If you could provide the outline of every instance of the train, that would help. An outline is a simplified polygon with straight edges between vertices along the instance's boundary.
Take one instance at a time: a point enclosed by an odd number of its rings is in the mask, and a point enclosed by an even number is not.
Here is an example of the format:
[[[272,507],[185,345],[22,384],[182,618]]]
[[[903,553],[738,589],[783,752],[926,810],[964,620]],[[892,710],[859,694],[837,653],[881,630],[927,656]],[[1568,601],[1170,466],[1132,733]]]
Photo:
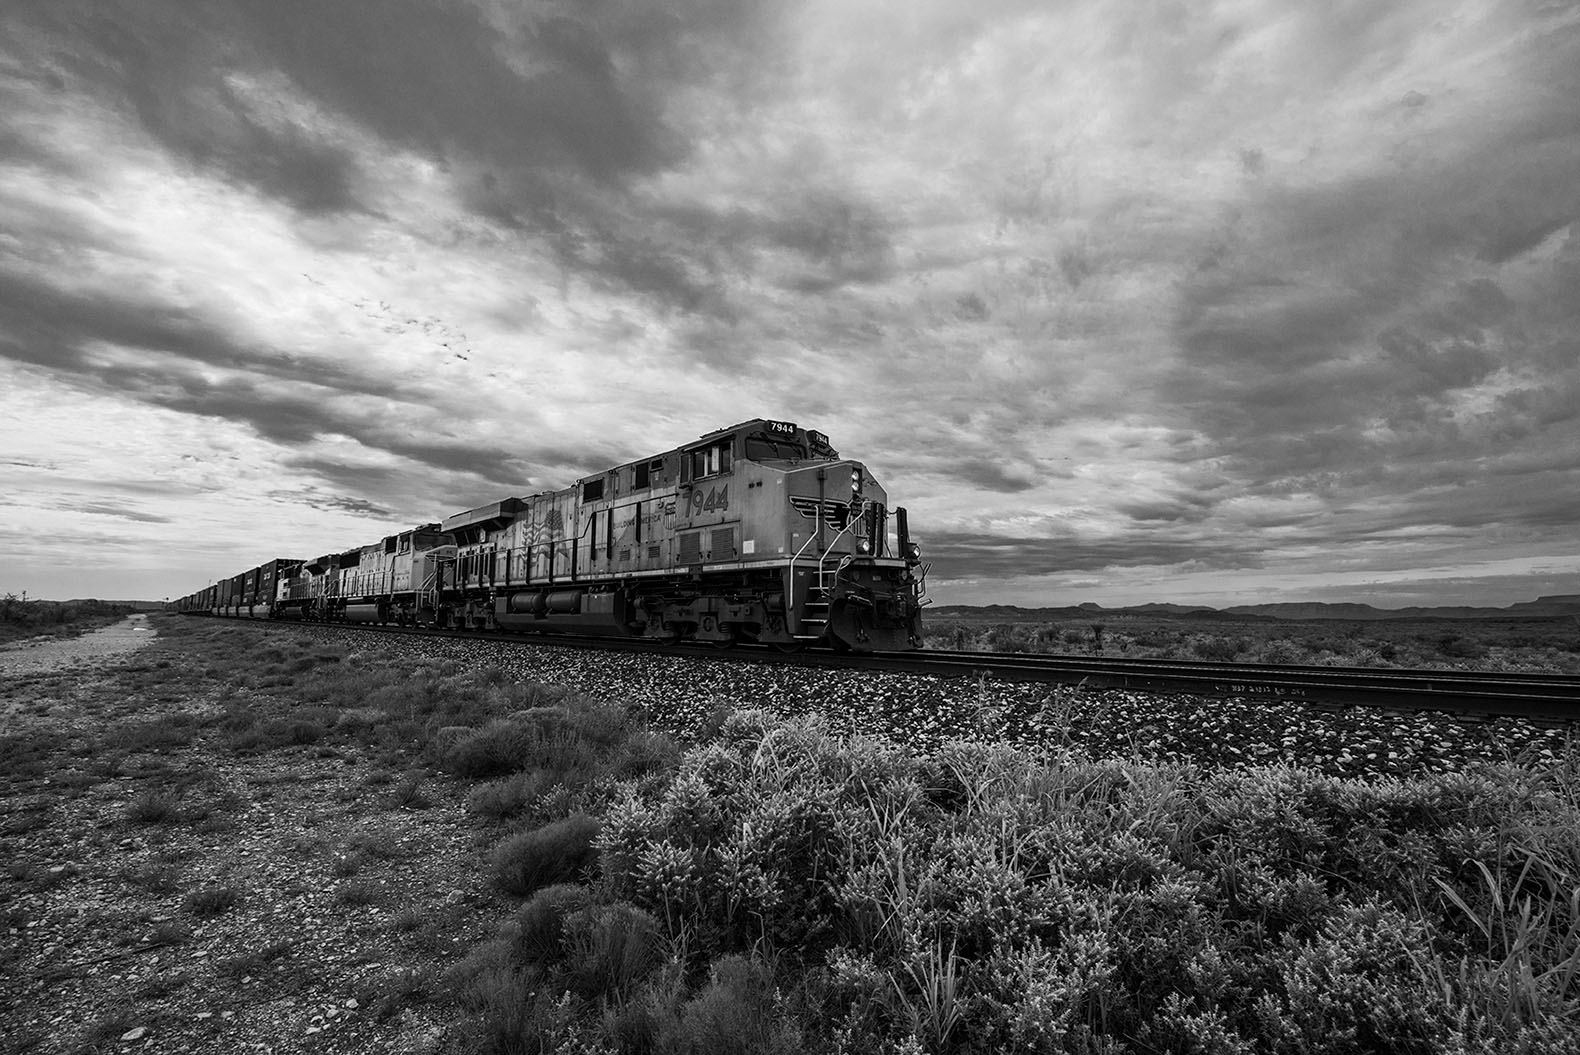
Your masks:
[[[494,502],[386,536],[373,543],[308,559],[276,558],[171,602],[176,612],[247,618],[609,636],[662,642],[759,643],[789,651],[811,646],[849,652],[919,648],[928,569],[903,507],[890,506],[888,494],[864,462],[841,457],[824,433],[786,421],[757,418],[703,435],[690,443],[583,477],[567,487]]]

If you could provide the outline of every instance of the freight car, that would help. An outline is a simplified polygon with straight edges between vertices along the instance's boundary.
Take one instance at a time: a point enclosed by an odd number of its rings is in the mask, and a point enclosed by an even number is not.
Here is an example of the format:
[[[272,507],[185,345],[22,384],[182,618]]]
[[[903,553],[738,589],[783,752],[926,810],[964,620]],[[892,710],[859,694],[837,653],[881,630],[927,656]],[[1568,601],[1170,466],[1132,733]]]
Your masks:
[[[278,559],[177,601],[178,610],[222,615],[638,637],[660,641],[761,642],[789,649],[810,645],[859,650],[918,647],[926,570],[903,508],[890,506],[887,493],[862,462],[842,458],[823,433],[782,421],[755,419],[701,436],[698,441],[579,479],[568,488],[494,502],[351,549],[306,560]]]

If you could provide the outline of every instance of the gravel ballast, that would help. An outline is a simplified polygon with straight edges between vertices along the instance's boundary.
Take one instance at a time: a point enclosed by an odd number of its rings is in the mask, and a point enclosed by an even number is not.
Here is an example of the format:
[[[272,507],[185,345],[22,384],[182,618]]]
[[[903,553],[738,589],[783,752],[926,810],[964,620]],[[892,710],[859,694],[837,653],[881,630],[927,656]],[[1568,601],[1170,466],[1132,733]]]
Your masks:
[[[786,716],[820,712],[836,731],[877,736],[925,751],[954,738],[998,740],[1031,746],[1069,746],[1095,758],[1123,758],[1224,767],[1288,763],[1339,776],[1399,776],[1459,769],[1475,763],[1520,761],[1540,765],[1564,754],[1571,731],[1518,718],[1473,719],[1441,712],[1402,712],[1373,707],[1330,708],[1300,702],[1162,694],[1114,689],[1084,691],[1031,683],[781,665],[695,655],[677,656],[583,650],[514,639],[500,642],[399,635],[339,627],[313,627],[311,631],[355,649],[400,649],[468,667],[498,667],[512,678],[569,686],[599,699],[640,708],[657,727],[684,733],[717,707],[761,707]]]

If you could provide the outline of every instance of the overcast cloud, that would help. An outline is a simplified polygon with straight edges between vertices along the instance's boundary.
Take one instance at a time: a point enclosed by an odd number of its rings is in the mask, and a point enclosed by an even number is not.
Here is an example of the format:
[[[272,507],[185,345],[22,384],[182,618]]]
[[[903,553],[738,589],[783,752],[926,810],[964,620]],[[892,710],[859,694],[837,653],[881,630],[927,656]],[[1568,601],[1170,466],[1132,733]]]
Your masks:
[[[508,0],[18,0],[0,12],[0,535],[7,552],[0,589],[49,596],[172,596],[276,555],[311,555],[514,494],[529,493],[758,414],[821,429],[880,475],[930,553],[937,601],[1036,604],[1298,600],[1504,604],[1580,587],[1580,8],[1566,0],[1365,3],[949,0],[807,2]]]

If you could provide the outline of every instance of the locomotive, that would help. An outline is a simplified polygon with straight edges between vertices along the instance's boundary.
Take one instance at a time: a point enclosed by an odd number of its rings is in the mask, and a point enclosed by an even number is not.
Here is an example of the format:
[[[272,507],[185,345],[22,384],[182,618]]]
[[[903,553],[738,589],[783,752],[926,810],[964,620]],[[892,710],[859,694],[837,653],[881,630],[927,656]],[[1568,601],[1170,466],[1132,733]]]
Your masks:
[[[691,443],[582,478],[569,487],[494,502],[354,548],[306,560],[279,558],[182,598],[173,605],[180,612],[261,618],[618,636],[665,642],[761,642],[789,650],[810,646],[859,651],[918,648],[927,569],[902,507],[890,507],[887,493],[862,462],[842,458],[823,433],[788,422],[758,418],[706,434]]]

